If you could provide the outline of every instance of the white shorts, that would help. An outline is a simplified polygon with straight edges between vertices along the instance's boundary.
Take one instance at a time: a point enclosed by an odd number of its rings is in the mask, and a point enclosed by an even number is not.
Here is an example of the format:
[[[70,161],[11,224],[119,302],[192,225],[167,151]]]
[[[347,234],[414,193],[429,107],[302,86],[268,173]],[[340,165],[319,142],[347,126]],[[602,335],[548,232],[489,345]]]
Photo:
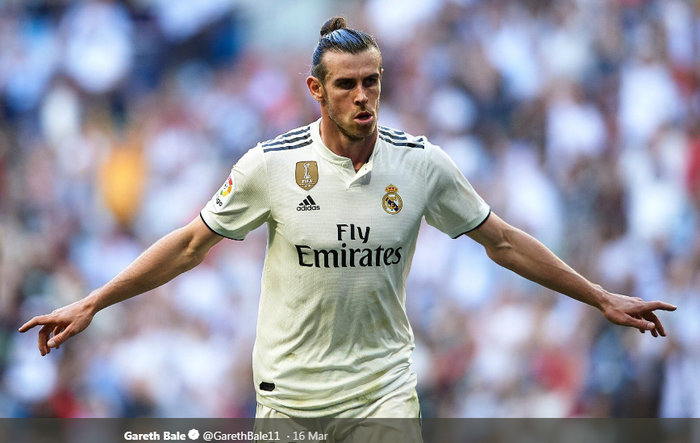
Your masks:
[[[317,418],[295,418],[260,404],[257,405],[255,427],[255,432],[273,434],[270,440],[284,443],[299,442],[317,442],[322,441],[330,443],[422,443],[420,412],[418,397],[413,383],[408,383],[389,394],[366,405],[339,413],[329,417]]]

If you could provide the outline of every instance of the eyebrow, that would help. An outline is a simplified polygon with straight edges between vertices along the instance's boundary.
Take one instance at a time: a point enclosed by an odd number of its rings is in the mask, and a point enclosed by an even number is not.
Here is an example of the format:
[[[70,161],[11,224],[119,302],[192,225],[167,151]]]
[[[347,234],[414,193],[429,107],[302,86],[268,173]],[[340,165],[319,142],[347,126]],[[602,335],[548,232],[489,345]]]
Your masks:
[[[334,80],[332,82],[337,83],[345,81],[355,81],[355,77],[341,77]],[[378,78],[380,74],[378,73],[374,73],[363,78],[363,80],[365,79],[374,78]]]

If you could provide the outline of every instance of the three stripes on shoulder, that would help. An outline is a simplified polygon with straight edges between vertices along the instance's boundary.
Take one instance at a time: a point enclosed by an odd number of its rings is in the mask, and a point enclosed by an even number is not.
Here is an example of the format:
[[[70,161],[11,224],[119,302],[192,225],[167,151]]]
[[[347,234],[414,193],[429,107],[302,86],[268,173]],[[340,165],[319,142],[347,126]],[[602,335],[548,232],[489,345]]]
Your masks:
[[[291,131],[281,135],[269,141],[262,143],[263,151],[268,152],[295,149],[310,145],[312,141],[310,130],[310,126],[307,126],[300,129]]]
[[[305,127],[285,133],[271,140],[262,143],[263,152],[269,152],[295,149],[310,145],[313,141],[311,137],[310,126]],[[416,137],[409,135],[402,131],[395,130],[384,126],[378,126],[378,131],[380,139],[395,146],[424,149],[425,137]]]
[[[386,142],[395,146],[424,149],[425,137],[415,137],[405,133],[405,132],[393,129],[383,126],[378,126],[379,138]]]

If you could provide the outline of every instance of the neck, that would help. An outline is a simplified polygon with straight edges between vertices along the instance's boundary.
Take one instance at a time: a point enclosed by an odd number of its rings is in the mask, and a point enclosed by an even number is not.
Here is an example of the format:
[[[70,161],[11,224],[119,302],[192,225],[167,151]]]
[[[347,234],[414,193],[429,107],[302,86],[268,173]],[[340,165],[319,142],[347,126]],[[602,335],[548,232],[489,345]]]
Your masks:
[[[326,113],[323,113],[320,125],[320,135],[323,142],[333,153],[351,159],[355,169],[357,171],[368,161],[373,151],[377,137],[377,130],[373,131],[372,134],[364,138],[352,138],[347,136],[330,118]]]

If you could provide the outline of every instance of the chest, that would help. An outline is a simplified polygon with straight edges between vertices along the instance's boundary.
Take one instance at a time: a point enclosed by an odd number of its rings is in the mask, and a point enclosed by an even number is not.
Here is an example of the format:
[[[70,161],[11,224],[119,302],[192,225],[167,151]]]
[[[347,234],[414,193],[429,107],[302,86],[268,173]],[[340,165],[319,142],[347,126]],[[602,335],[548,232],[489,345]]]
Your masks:
[[[272,214],[276,234],[282,236],[291,243],[309,245],[315,248],[332,248],[343,247],[354,248],[399,247],[410,237],[420,223],[425,207],[425,191],[422,185],[422,178],[401,169],[375,165],[371,170],[355,172],[336,165],[315,161],[303,161],[296,164],[293,172],[274,174],[277,179],[270,187]]]

